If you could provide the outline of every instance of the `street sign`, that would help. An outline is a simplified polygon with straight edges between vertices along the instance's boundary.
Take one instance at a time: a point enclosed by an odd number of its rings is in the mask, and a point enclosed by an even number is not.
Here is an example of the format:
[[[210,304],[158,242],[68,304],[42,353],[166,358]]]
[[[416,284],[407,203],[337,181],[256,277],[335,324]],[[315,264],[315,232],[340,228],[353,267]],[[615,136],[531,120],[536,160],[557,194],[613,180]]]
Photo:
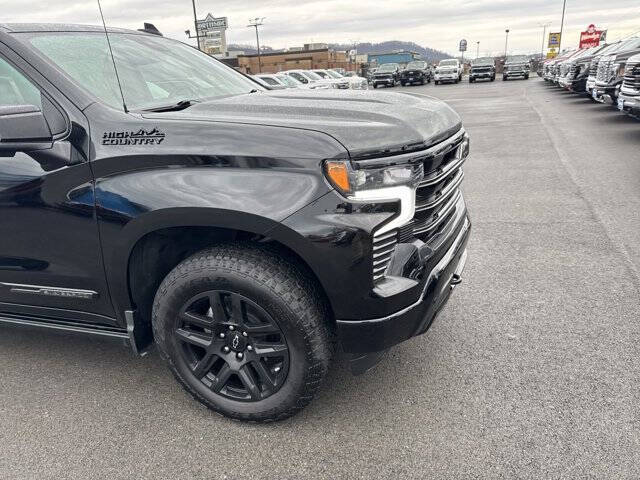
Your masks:
[[[560,44],[561,35],[558,31],[557,33],[550,33],[549,36],[548,48],[558,48]]]
[[[466,39],[462,39],[460,42],[459,47],[459,51],[461,52],[463,52],[467,51],[467,41]]]

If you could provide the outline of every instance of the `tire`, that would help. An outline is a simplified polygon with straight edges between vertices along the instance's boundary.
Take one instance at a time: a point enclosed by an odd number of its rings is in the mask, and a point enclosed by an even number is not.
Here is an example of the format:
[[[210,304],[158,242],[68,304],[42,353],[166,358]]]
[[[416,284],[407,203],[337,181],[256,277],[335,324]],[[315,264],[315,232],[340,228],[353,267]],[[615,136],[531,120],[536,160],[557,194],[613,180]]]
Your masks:
[[[469,83],[474,83],[475,80],[473,78],[469,77]]]
[[[402,87],[406,86],[406,82],[401,82],[401,86],[404,86]]]
[[[524,79],[525,77],[525,80],[527,80],[529,79],[529,75],[525,75]]]
[[[438,80],[434,80],[434,84],[437,85],[439,85],[439,81]]]
[[[153,331],[160,353],[179,382],[197,400],[212,410],[230,418],[245,421],[265,422],[285,419],[297,413],[309,403],[318,389],[329,367],[333,346],[326,307],[316,286],[302,270],[269,250],[248,244],[213,246],[186,259],[171,271],[160,285],[154,301],[152,319]],[[200,364],[204,373],[197,373]]]
[[[373,83],[373,88],[375,89],[379,88],[378,87],[377,83]]]
[[[503,75],[503,81],[507,81],[508,77]]]
[[[425,85],[425,81],[424,78],[422,78],[420,83],[422,86]]]

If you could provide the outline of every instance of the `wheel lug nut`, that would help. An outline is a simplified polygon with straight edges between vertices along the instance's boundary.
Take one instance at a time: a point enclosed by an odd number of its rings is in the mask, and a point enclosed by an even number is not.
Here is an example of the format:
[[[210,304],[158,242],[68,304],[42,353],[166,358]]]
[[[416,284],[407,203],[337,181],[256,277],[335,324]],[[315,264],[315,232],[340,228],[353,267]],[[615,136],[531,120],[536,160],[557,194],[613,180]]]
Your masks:
[[[246,331],[243,331],[242,334],[244,337],[247,337],[248,335]]]
[[[253,351],[253,347],[250,345],[248,345],[247,348],[248,351]]]
[[[226,337],[225,333],[220,333],[219,336],[219,338],[224,339]]]
[[[242,359],[244,356],[242,352],[238,352],[237,354],[237,358],[240,359]]]
[[[225,353],[229,353],[230,352],[230,348],[228,346],[224,346],[223,348],[223,352]]]
[[[234,331],[235,329],[236,328],[232,325],[230,325],[229,328],[230,331]]]

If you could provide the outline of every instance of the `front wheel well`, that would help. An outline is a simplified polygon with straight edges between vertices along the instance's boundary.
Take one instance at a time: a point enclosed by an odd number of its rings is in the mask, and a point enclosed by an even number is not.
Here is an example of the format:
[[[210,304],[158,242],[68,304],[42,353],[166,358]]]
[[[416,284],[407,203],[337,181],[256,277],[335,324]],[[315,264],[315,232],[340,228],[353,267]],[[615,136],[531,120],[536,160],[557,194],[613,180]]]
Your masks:
[[[150,326],[154,297],[163,279],[181,262],[192,255],[211,246],[225,243],[246,242],[252,243],[263,248],[270,253],[285,258],[316,284],[326,308],[329,318],[334,319],[331,305],[321,282],[303,258],[285,245],[268,237],[245,231],[225,228],[196,226],[190,227],[181,226],[162,229],[147,234],[137,242],[130,255],[128,265],[128,286],[131,302],[143,323]]]

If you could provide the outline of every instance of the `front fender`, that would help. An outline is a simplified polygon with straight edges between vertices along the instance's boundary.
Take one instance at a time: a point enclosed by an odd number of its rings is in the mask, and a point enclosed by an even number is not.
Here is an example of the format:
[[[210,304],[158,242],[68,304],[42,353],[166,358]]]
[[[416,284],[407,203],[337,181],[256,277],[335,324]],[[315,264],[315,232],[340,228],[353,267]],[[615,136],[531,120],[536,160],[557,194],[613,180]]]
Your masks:
[[[284,220],[330,190],[320,175],[301,170],[296,172],[279,170],[205,167],[177,168],[173,167],[133,171],[97,180],[95,189],[97,210],[107,278],[115,310],[118,316],[131,307],[128,283],[128,267],[130,255],[137,243],[149,233],[173,227],[213,227],[238,230],[264,236]]]

